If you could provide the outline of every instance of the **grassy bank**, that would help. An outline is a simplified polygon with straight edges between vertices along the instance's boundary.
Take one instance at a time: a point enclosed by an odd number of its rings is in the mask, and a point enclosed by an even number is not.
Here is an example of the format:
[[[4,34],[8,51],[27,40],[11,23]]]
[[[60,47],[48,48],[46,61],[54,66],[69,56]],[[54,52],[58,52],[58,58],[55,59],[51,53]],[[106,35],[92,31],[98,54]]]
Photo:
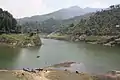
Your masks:
[[[40,46],[41,45],[41,41],[38,35],[34,35],[30,37],[28,34],[4,34],[0,35],[0,43],[3,44],[7,44],[9,46],[21,47],[25,47],[36,46]]]

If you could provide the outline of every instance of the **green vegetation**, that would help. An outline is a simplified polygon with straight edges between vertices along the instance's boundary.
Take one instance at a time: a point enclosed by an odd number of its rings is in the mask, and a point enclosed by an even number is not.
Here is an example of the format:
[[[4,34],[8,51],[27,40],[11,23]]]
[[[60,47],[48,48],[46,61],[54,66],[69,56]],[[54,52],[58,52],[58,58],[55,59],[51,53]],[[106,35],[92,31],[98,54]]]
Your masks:
[[[120,5],[114,5],[114,9],[113,6],[111,9],[111,5],[109,9],[98,11],[93,15],[91,16],[87,19],[81,19],[79,23],[77,25],[73,26],[73,27],[70,32],[72,32],[72,34],[77,34],[82,35],[80,34],[95,35],[116,35],[120,33],[120,27],[119,29],[120,22],[119,24],[120,20],[120,7],[119,7]]]
[[[81,15],[83,16],[78,16],[73,18],[62,20],[56,20],[53,18],[48,19],[42,22],[34,21],[31,22],[27,21],[29,22],[24,22],[22,25],[23,31],[24,33],[32,31],[37,29],[38,31],[44,33],[49,33],[47,34],[54,32],[55,31],[60,32],[58,31],[65,32],[63,30],[69,27],[69,24],[73,23],[76,24],[80,21],[80,19],[84,18],[85,19],[89,17],[89,16],[93,14],[94,13],[88,13],[90,14]]]
[[[8,46],[11,45],[9,46],[13,46],[17,47],[15,46],[22,47],[27,47],[36,46],[40,46],[41,45],[41,41],[38,35],[34,35],[30,37],[28,36],[30,35],[24,34],[3,34],[1,35],[0,36],[0,43],[3,44],[8,44]]]
[[[22,24],[24,32],[30,32],[34,29],[38,29],[36,30],[43,33],[47,33],[49,34],[54,32],[55,33],[50,36],[52,38],[62,39],[66,37],[66,36],[63,35],[71,35],[69,36],[73,39],[70,40],[81,41],[79,40],[94,42],[94,41],[101,44],[107,43],[114,44],[119,44],[120,26],[120,5],[112,5],[107,9],[103,9],[98,11],[94,13],[85,14],[81,16],[79,16],[69,19],[64,20],[58,19],[56,19],[52,17],[48,19],[41,22],[39,21],[31,21],[25,22]],[[107,39],[107,36],[109,36],[111,37]],[[58,33],[61,35],[56,35]],[[117,39],[116,37],[117,35]]]
[[[14,46],[25,47],[36,46],[40,46],[41,45],[41,41],[38,35],[34,35],[33,33],[29,35],[27,34],[28,35],[24,34],[16,34],[16,33],[20,33],[21,31],[21,26],[17,25],[17,22],[15,18],[13,18],[12,14],[11,14],[7,11],[5,11],[0,8],[0,35],[1,33],[0,38],[0,43],[2,44],[6,44],[10,46]],[[15,33],[15,34],[11,34],[11,33]]]
[[[4,11],[4,10],[0,8],[0,33],[14,33],[12,32],[17,33],[19,30],[20,32],[20,26],[17,26],[17,22],[15,18],[13,18],[12,13],[11,15],[8,11]]]
[[[100,9],[88,8],[82,9],[76,6],[72,7],[66,9],[62,9],[58,11],[56,11],[52,13],[44,15],[37,16],[33,16],[28,18],[24,18],[17,20],[20,25],[21,23],[22,27],[24,33],[32,31],[37,29],[38,31],[39,29],[39,32],[45,33],[49,33],[47,34],[54,32],[54,31],[58,31],[62,28],[64,28],[70,26],[68,25],[72,23],[77,24],[82,18],[85,19],[89,17],[92,13],[90,12],[95,12],[95,11]],[[89,12],[91,13],[88,13]]]
[[[54,34],[59,33],[62,35],[66,35],[65,34],[73,36],[71,38],[71,40],[75,41],[79,41],[83,40],[81,41],[91,42],[95,42],[96,44],[100,44],[112,46],[119,45],[120,43],[120,22],[119,24],[120,20],[120,5],[113,5],[111,6],[107,9],[99,11],[96,11],[98,12],[92,14],[86,18],[82,18],[78,24],[74,23],[74,22],[70,24],[67,26],[61,26],[57,31],[56,30]]]

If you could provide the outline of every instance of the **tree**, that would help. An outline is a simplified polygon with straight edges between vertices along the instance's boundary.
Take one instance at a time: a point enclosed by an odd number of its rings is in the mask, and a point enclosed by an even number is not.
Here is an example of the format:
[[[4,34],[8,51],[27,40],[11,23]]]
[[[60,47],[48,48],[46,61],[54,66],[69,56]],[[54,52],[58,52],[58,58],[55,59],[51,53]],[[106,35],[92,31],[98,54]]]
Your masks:
[[[111,4],[110,9],[114,9],[114,7],[116,6],[112,5]]]
[[[75,25],[73,23],[69,25],[69,27],[73,27]]]
[[[73,32],[73,34],[80,33],[80,34],[95,35],[115,35],[120,33],[120,29],[116,29],[115,25],[116,27],[116,25],[120,25],[120,10],[119,5],[114,5],[110,6],[111,9],[109,10],[99,11],[95,13],[93,14],[95,15],[91,15],[88,19],[81,19],[79,23],[78,24],[73,27],[75,28],[71,28],[71,26],[68,27],[69,30],[65,32]]]
[[[119,4],[114,7],[119,8],[120,8],[120,4]]]
[[[16,19],[14,18],[13,18],[12,14],[11,14],[7,11],[2,11],[4,10],[0,8],[0,31],[3,32],[6,31],[4,32],[9,33],[13,31],[14,30],[15,31],[17,23]],[[4,30],[5,31],[3,31],[3,30]]]

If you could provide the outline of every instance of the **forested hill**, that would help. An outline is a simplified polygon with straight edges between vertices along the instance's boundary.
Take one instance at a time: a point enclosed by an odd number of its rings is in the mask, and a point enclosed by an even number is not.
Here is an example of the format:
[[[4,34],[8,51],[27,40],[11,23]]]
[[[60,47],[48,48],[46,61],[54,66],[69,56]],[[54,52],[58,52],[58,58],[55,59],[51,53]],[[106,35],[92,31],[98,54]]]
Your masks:
[[[15,18],[13,18],[12,13],[11,15],[8,11],[4,11],[1,7],[0,10],[0,33],[8,32],[6,33],[18,31],[17,22]]]
[[[89,16],[93,14],[94,13],[89,13],[84,15],[78,16],[77,16],[73,18],[62,20],[56,20],[52,18],[46,20],[42,22],[35,21],[25,22],[20,26],[22,26],[24,31],[22,32],[27,32],[37,29],[41,32],[44,33],[51,33],[55,31],[60,30],[60,28],[64,28],[63,29],[67,27],[70,27],[68,26],[72,23],[77,24],[82,18],[85,19],[89,17]]]
[[[90,16],[92,12],[96,12],[98,10],[102,10],[99,8],[88,8],[90,7],[85,8],[81,8],[77,6],[73,6],[73,7],[62,9],[59,10],[48,14],[35,16],[25,18],[19,19],[17,20],[19,24],[21,24],[23,27],[23,32],[26,32],[37,29],[38,30],[44,33],[51,33],[57,30],[62,27],[65,27],[72,23],[77,24],[80,20],[82,18],[86,18]]]
[[[81,34],[96,35],[115,35],[120,33],[120,25],[119,27],[120,23],[120,5],[113,5],[111,6],[107,9],[106,10],[98,11],[93,15],[88,18],[90,19],[81,19],[79,23],[78,24],[74,26],[75,25],[68,27],[67,28],[67,29],[63,31],[66,33],[70,34],[74,34],[78,33]]]

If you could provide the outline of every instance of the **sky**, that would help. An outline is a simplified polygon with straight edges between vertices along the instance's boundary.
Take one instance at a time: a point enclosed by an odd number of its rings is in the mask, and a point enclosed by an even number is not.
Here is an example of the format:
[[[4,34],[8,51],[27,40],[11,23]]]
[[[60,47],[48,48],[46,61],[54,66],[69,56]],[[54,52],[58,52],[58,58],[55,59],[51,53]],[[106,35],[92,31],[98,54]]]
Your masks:
[[[4,8],[3,9],[8,11],[16,18],[29,17],[35,15],[40,15],[49,13],[63,8],[67,8],[73,6],[78,6],[82,8],[88,7],[95,8],[106,8],[111,5],[115,4],[119,4],[120,2],[120,0],[0,0],[0,8]]]

